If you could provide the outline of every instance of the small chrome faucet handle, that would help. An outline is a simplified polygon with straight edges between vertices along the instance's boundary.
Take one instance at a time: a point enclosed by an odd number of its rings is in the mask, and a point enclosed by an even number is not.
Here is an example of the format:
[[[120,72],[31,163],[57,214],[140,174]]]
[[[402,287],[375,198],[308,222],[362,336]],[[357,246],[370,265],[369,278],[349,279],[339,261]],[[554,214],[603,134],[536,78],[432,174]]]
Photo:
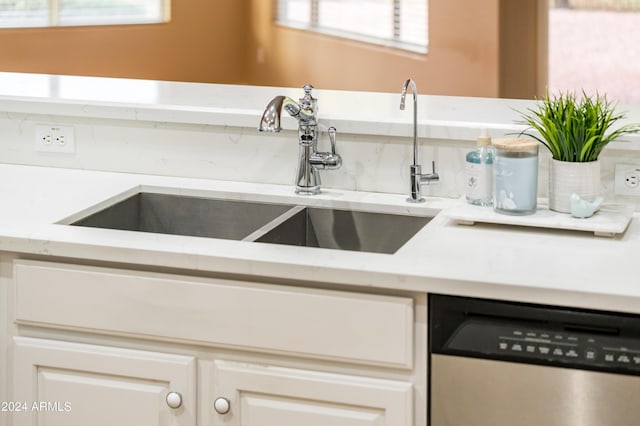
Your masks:
[[[310,84],[306,84],[303,86],[304,94],[305,92],[304,97],[300,99],[300,101],[302,108],[307,109],[308,109],[312,108],[314,99],[311,93],[313,88],[315,87]]]
[[[311,153],[310,162],[314,167],[320,170],[331,170],[340,168],[342,164],[342,159],[340,155],[336,153],[336,128],[332,126],[327,129],[331,146],[331,152],[319,152],[315,150]]]
[[[432,162],[432,171],[430,174],[424,175],[424,179],[426,180],[427,184],[433,183],[439,181],[439,176],[436,170],[435,163],[434,159]]]
[[[336,154],[336,128],[332,126],[328,128],[328,135],[330,140],[331,148],[331,154],[334,155]]]

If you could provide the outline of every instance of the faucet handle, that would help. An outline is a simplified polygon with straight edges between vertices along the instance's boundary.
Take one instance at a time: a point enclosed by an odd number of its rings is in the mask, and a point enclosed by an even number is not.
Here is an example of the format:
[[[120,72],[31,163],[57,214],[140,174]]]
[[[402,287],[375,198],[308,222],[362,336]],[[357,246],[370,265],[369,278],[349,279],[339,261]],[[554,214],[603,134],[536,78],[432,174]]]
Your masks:
[[[327,130],[330,141],[331,147],[331,154],[334,155],[336,154],[336,128],[332,126]]]
[[[300,103],[303,109],[316,109],[312,107],[314,107],[314,103],[315,99],[313,97],[311,93],[313,88],[314,88],[311,84],[307,84],[303,86],[304,93],[305,93],[303,98],[300,98]]]
[[[421,174],[421,179],[419,180],[423,183],[430,184],[428,183],[439,181],[439,176],[436,170],[435,161],[432,161],[432,172],[427,174]]]
[[[327,129],[331,145],[331,152],[319,152],[314,149],[309,158],[309,163],[317,169],[320,170],[331,170],[340,168],[342,164],[342,159],[340,155],[336,153],[336,129],[332,126]]]

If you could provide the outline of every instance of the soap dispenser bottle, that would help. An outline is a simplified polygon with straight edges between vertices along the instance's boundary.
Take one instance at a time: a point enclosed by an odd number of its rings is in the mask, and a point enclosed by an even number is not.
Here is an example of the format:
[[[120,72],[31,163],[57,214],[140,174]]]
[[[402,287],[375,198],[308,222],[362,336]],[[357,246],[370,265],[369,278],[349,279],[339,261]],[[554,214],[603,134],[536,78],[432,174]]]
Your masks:
[[[466,195],[466,199],[470,204],[482,206],[491,206],[493,202],[493,172],[492,168],[494,155],[491,140],[485,129],[477,139],[477,147],[466,155],[465,171]]]

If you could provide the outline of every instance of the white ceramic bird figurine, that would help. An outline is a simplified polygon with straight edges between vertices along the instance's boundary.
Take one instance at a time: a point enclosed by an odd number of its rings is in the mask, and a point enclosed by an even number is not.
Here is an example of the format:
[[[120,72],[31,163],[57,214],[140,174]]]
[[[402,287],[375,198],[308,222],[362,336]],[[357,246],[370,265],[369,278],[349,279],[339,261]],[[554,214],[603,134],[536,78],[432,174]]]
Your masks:
[[[583,199],[576,193],[572,193],[570,197],[570,211],[572,216],[578,218],[587,218],[592,216],[598,210],[600,206],[603,201],[603,197],[598,197],[591,202],[589,202]]]

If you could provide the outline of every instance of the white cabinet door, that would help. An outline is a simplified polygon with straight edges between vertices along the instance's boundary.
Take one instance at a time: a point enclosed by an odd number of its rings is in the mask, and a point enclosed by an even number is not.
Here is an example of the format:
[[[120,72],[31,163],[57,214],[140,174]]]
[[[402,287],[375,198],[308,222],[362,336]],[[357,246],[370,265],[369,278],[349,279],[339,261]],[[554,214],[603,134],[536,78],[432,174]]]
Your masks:
[[[201,374],[209,375],[210,385],[203,392],[201,406],[203,425],[226,426],[391,426],[411,426],[413,417],[412,388],[410,383],[304,370],[221,361],[201,366]],[[226,414],[216,412],[215,401],[222,402],[221,398],[228,400],[229,410]]]
[[[13,412],[13,426],[116,426],[195,426],[196,389],[195,376],[195,361],[192,357],[100,346],[79,344],[39,339],[16,337],[14,341],[14,355],[13,400],[22,402],[24,410]],[[167,402],[167,395],[172,392],[173,403],[180,406],[172,409]]]

